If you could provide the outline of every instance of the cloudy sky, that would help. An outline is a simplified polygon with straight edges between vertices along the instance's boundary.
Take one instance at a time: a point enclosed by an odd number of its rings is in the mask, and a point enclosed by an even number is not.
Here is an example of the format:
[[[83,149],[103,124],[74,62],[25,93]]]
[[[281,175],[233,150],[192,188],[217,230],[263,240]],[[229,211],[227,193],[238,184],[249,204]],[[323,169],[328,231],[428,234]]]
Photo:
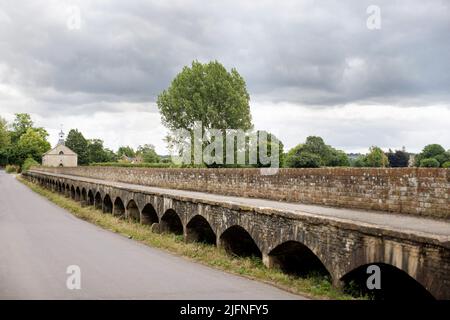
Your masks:
[[[162,126],[155,102],[157,95],[168,86],[175,75],[193,60],[204,62],[217,59],[228,68],[235,67],[246,80],[251,99],[251,109],[255,128],[273,131],[289,148],[303,141],[309,135],[321,135],[327,143],[350,152],[367,150],[370,145],[378,145],[385,149],[406,147],[410,151],[418,151],[427,143],[439,143],[450,149],[450,1],[446,0],[394,0],[314,1],[310,0],[208,1],[181,0],[142,1],[126,0],[52,1],[0,0],[0,116],[12,121],[15,112],[30,112],[37,125],[45,127],[51,134],[51,144],[56,143],[60,124],[66,129],[77,128],[88,138],[102,138],[108,147],[115,149],[121,145],[155,144],[158,153],[166,153],[164,137],[168,131]],[[367,20],[374,16],[366,11],[373,3],[380,8],[381,25],[379,29],[367,28]]]

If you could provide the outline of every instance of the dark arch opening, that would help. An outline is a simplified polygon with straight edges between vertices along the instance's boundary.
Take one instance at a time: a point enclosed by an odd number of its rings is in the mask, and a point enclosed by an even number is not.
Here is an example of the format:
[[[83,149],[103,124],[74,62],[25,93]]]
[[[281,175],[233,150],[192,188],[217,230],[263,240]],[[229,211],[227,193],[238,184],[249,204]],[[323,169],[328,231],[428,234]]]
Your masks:
[[[243,257],[247,257],[254,256],[259,258],[263,258],[261,252],[253,239],[249,233],[245,229],[238,225],[234,225],[226,230],[220,237],[220,242],[222,247],[230,254]]]
[[[70,197],[71,195],[71,191],[69,186],[67,183],[65,192],[67,197]]]
[[[70,188],[71,194],[71,198],[74,199],[75,199],[75,190],[74,186],[71,186],[71,190]]]
[[[160,228],[161,233],[162,232],[168,232],[173,233],[178,235],[182,235],[183,233],[183,226],[180,218],[174,210],[170,209],[165,212],[161,219]]]
[[[271,264],[275,267],[277,267],[286,273],[304,277],[310,275],[319,275],[331,279],[330,273],[328,271],[321,261],[308,247],[301,243],[296,241],[288,241],[279,245],[270,252],[269,256],[271,260]]]
[[[96,209],[100,209],[101,211],[102,207],[102,202],[103,204],[102,198],[100,192],[97,192],[95,196],[94,203]]]
[[[77,187],[76,190],[75,199],[76,201],[80,201],[81,197],[81,192],[79,187]]]
[[[153,206],[149,203],[150,204],[146,204],[142,211],[142,215],[141,222],[143,224],[151,225],[154,223],[158,223],[159,221],[158,216]]]
[[[140,213],[137,205],[135,201],[133,200],[131,200],[128,202],[127,209],[128,218],[136,222],[139,222],[140,220]]]
[[[88,193],[88,200],[87,204],[90,206],[93,206],[94,204],[94,196],[92,190],[89,190]]]
[[[120,198],[121,197],[116,197],[115,202],[114,200],[113,214],[119,216],[124,216],[125,214],[125,208],[123,202]]]
[[[374,263],[361,266],[351,271],[341,278],[344,283],[344,292],[357,296],[367,296],[372,299],[379,300],[396,300],[400,299],[413,300],[434,300],[434,297],[419,283],[405,272],[391,265],[380,263]],[[370,265],[377,265],[380,269],[380,281],[381,289],[368,289],[367,283],[368,279],[374,272],[368,272],[367,269]]]
[[[61,193],[63,189],[62,186],[61,182],[58,182],[58,192]]]
[[[103,212],[106,213],[112,213],[112,209],[113,207],[111,199],[109,195],[105,195],[105,196],[103,200]]]
[[[210,225],[206,219],[199,215],[195,215],[189,222],[186,227],[186,242],[201,242],[216,245],[216,236]]]
[[[85,188],[83,187],[81,191],[81,202],[85,204],[86,202],[87,204],[87,193]]]

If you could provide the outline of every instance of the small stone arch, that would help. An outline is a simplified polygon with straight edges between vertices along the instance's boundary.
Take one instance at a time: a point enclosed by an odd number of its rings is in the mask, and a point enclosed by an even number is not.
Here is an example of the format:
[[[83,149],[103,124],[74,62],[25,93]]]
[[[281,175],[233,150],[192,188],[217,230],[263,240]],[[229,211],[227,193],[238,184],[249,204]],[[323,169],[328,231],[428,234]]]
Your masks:
[[[112,213],[113,211],[113,204],[109,195],[107,193],[104,197],[103,202],[103,204],[102,208],[104,213]]]
[[[79,187],[77,185],[76,190],[75,199],[76,201],[80,201],[81,199],[81,191]]]
[[[127,212],[127,217],[132,220],[136,222],[139,222],[140,220],[140,212],[136,202],[132,199],[128,202],[126,210]]]
[[[203,216],[199,215],[195,215],[188,223],[186,226],[186,242],[201,242],[216,245],[216,235],[211,227],[209,223]]]
[[[152,204],[148,203],[147,203],[142,210],[141,215],[141,220],[140,220],[142,224],[151,225],[159,222],[159,219],[157,213]]]
[[[242,227],[238,225],[233,225],[227,229],[221,234],[220,239],[220,244],[228,253],[233,255],[245,257],[254,256],[262,259],[262,255],[261,251],[247,230]]]
[[[125,207],[123,202],[121,198],[117,196],[114,202],[113,211],[113,215],[120,216],[125,216]]]
[[[71,191],[70,195],[72,199],[75,199],[76,198],[76,194],[75,187],[72,185],[70,189],[70,193]]]
[[[173,233],[178,235],[182,235],[183,233],[183,225],[179,216],[173,209],[168,209],[161,218],[160,224],[159,228],[160,232],[164,232]]]
[[[100,209],[101,211],[103,203],[102,197],[99,191],[97,191],[95,195],[94,201],[94,205],[96,209]]]
[[[270,251],[268,255],[268,267],[276,267],[289,274],[293,274],[299,276],[307,276],[311,274],[323,276],[331,280],[331,274],[318,256],[309,248],[304,244],[297,241],[290,240],[280,244]]]
[[[83,187],[81,190],[81,199],[80,199],[82,204],[84,205],[87,204],[87,192],[85,188]]]
[[[392,265],[383,263],[372,263],[359,266],[346,274],[341,279],[344,292],[354,295],[364,295],[376,300],[398,300],[399,298],[409,300],[434,300],[433,295],[421,284],[413,278],[406,272]],[[372,269],[368,269],[369,266],[375,266],[379,268],[380,282],[380,289],[374,289],[370,290],[367,285],[368,278],[379,271]],[[376,279],[370,282],[375,284]]]
[[[92,191],[93,190],[89,190],[87,196],[87,203],[89,206],[93,206],[94,204],[94,195]]]

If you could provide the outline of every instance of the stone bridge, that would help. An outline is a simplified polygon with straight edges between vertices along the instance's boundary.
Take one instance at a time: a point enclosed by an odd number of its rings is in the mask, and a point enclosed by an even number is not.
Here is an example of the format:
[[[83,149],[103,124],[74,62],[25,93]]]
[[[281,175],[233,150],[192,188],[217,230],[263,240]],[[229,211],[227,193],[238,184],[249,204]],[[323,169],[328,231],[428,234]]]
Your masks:
[[[277,267],[286,273],[305,274],[315,272],[329,276],[334,286],[342,288],[352,282],[364,287],[367,276],[367,265],[376,264],[381,268],[383,293],[397,297],[422,297],[442,299],[450,299],[450,222],[442,220],[383,212],[336,208],[208,193],[155,187],[66,174],[34,169],[24,174],[24,178],[79,201],[84,205],[91,205],[108,213],[150,225],[153,232],[170,232],[184,236],[185,241],[200,241],[223,247],[230,253],[241,256],[258,256],[267,267]]]

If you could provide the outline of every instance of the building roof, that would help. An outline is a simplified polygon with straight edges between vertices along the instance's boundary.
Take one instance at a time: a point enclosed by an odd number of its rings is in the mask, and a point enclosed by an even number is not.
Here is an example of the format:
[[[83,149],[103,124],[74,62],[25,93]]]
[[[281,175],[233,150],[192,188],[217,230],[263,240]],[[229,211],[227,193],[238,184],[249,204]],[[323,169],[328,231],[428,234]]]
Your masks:
[[[59,155],[61,151],[65,154],[63,155],[77,155],[76,153],[66,146],[62,144],[58,144],[58,145],[44,154],[44,156],[47,155]]]

